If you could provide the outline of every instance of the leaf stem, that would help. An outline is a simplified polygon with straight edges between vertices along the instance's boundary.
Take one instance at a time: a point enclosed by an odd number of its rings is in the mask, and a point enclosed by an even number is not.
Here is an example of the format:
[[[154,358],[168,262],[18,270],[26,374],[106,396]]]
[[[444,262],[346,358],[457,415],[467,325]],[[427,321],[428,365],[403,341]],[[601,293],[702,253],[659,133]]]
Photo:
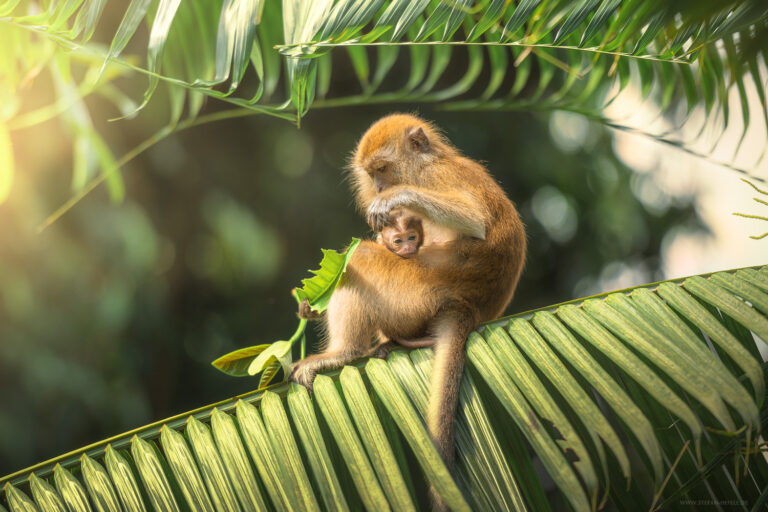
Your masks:
[[[289,340],[288,340],[291,345],[295,344],[295,342],[301,338],[305,332],[307,321],[306,319],[301,318],[298,326],[296,330]]]
[[[364,46],[368,47],[387,46],[502,46],[532,48],[542,48],[559,49],[589,53],[612,55],[640,60],[644,60],[692,65],[689,60],[677,58],[665,58],[654,55],[634,55],[630,53],[616,51],[602,50],[594,47],[586,48],[576,46],[558,45],[547,43],[501,42],[475,41],[381,41],[373,42],[347,41],[336,43],[322,41],[318,42],[297,43],[280,45],[275,45],[274,48],[281,51],[304,47],[311,48],[331,48],[349,46]]]
[[[259,114],[264,113],[252,110],[231,109],[183,121],[174,126],[166,126],[122,156],[116,163],[114,168],[95,177],[84,187],[46,218],[44,222],[36,229],[39,234],[59,219],[80,201],[114,173],[119,172],[121,168],[142,153],[170,135],[177,132],[211,122]]]

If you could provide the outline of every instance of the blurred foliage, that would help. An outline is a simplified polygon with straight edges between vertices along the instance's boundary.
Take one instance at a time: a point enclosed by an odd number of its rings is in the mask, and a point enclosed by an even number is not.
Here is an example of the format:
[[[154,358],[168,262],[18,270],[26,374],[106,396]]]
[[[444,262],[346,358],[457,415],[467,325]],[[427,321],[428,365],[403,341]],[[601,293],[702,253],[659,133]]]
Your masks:
[[[746,174],[762,160],[744,165],[736,160],[750,125],[768,126],[764,89],[768,8],[763,0],[710,0],[667,2],[660,0],[617,0],[562,2],[483,0],[438,1],[376,0],[211,0],[204,3],[146,0],[117,3],[104,0],[0,0],[0,46],[11,49],[0,57],[0,204],[12,188],[16,157],[6,135],[60,115],[74,141],[72,186],[77,195],[43,224],[51,223],[102,180],[106,180],[113,199],[123,198],[123,184],[115,170],[170,133],[213,120],[203,110],[206,98],[229,108],[217,118],[262,114],[299,122],[309,109],[398,102],[435,103],[446,109],[573,112],[604,125],[642,135],[706,159],[712,157],[731,119],[730,94],[738,95],[739,109],[733,117],[743,127],[731,157],[717,163]],[[113,118],[133,118],[162,90],[165,111],[161,122],[121,156],[96,130],[82,98],[94,94],[107,99],[117,111]],[[606,110],[620,94],[637,92],[675,128],[658,130],[613,116]],[[22,101],[24,90],[37,81],[52,81],[54,88],[39,105]],[[753,88],[761,99],[759,107],[749,101],[748,91]],[[695,136],[683,136],[682,127],[696,125]],[[338,74],[341,59],[352,73]],[[715,132],[701,148],[703,131]],[[162,108],[152,102],[153,115]],[[286,172],[301,173],[302,165]]]
[[[228,351],[281,338],[296,325],[295,303],[289,291],[319,259],[321,247],[342,247],[353,236],[369,236],[369,229],[353,205],[342,168],[361,134],[379,116],[412,106],[387,103],[328,109],[319,101],[303,120],[300,131],[287,122],[257,115],[185,128],[141,153],[124,167],[125,202],[113,205],[103,190],[90,195],[40,235],[36,229],[46,217],[99,172],[116,165],[110,154],[128,155],[171,119],[180,120],[179,87],[157,87],[152,105],[135,118],[106,122],[133,112],[147,82],[129,79],[115,66],[106,67],[100,89],[72,93],[70,78],[87,85],[101,69],[102,59],[71,53],[71,68],[61,63],[44,74],[36,64],[51,48],[34,46],[34,52],[10,94],[0,86],[0,119],[14,118],[10,138],[0,122],[0,156],[13,149],[15,172],[0,161],[0,196],[14,189],[0,208],[0,390],[0,438],[15,440],[0,446],[0,475],[130,428],[255,388],[256,379],[232,379],[212,368],[209,361]],[[509,313],[536,308],[594,292],[630,267],[635,284],[661,279],[660,247],[665,236],[677,229],[704,230],[688,198],[670,198],[645,175],[633,173],[614,153],[612,133],[604,126],[570,113],[444,112],[423,104],[418,113],[435,121],[462,152],[485,163],[520,210],[528,229],[528,264]],[[333,98],[360,97],[362,68],[339,51],[333,62]],[[441,77],[425,93],[446,90],[463,76],[471,54],[457,49]],[[205,111],[208,122],[233,104],[212,101],[205,105],[200,91],[182,94],[188,116]],[[405,84],[411,72],[410,49],[390,67],[382,87]],[[121,22],[122,11],[105,9],[93,40],[109,41]],[[143,52],[149,31],[142,23],[123,54]],[[483,94],[491,73],[486,65],[468,94],[475,98]],[[262,81],[247,72],[238,90],[246,95],[258,91]],[[531,65],[526,98],[535,93],[542,64]],[[119,199],[123,183],[116,178],[107,192]],[[278,91],[286,89],[283,76],[264,87]],[[511,64],[502,79],[507,89],[515,82]],[[180,41],[169,38],[167,52],[179,51]],[[379,66],[382,53],[370,52],[370,62]],[[11,38],[9,28],[3,23],[0,35]],[[73,130],[74,146],[61,129]]]
[[[68,194],[69,144],[58,137],[56,123],[47,123],[32,136],[14,139],[24,168],[15,181],[19,190],[0,209],[0,389],[7,390],[0,406],[0,436],[17,440],[0,446],[0,474],[156,419],[255,388],[255,379],[233,379],[210,367],[210,361],[228,351],[281,338],[296,325],[295,302],[289,291],[320,256],[320,247],[341,247],[352,237],[371,233],[354,208],[344,176],[347,155],[370,122],[392,110],[390,106],[311,111],[300,130],[265,117],[242,118],[185,131],[152,148],[128,166],[125,175],[128,199],[121,205],[111,204],[104,193],[93,194],[41,235],[34,231],[40,220]],[[611,133],[597,125],[585,125],[584,136],[568,147],[552,139],[551,117],[529,114],[422,112],[470,157],[483,160],[519,208],[527,227],[530,247],[525,273],[509,313],[552,304],[598,289],[607,263],[620,262],[646,270],[637,283],[660,278],[660,242],[671,227],[700,225],[688,199],[660,208],[638,199],[637,177],[613,153]],[[128,146],[141,137],[150,121],[133,120],[96,127],[113,144]],[[91,107],[97,111],[106,107],[95,101]]]

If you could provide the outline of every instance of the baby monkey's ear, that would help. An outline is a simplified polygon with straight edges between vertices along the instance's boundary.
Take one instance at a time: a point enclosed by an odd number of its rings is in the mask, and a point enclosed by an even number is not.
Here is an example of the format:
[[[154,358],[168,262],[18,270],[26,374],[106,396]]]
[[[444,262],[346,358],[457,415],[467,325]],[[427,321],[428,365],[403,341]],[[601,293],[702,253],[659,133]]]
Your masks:
[[[419,152],[423,153],[429,151],[430,147],[430,142],[424,130],[420,127],[412,128],[408,133],[408,140],[410,149]]]

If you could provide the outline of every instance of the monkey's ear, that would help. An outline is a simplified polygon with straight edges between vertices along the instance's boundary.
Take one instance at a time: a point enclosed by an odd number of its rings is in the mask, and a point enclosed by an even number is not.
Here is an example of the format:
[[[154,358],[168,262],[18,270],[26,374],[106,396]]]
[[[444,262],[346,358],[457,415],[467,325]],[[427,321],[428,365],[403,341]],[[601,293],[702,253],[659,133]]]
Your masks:
[[[410,148],[415,151],[420,152],[427,152],[430,148],[430,142],[424,130],[420,127],[417,127],[410,130],[408,134],[408,140]]]

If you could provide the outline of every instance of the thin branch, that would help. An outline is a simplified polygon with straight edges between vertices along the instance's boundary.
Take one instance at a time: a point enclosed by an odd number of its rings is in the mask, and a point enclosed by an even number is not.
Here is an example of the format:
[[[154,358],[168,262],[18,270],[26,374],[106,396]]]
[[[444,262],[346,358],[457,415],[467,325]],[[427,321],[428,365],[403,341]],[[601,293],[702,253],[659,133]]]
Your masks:
[[[766,195],[768,195],[768,191],[763,190],[759,188],[748,180],[744,178],[741,180],[751,186],[754,190],[761,194]],[[761,200],[755,199],[756,200],[760,202],[762,202]]]
[[[750,171],[736,166],[730,163],[716,160],[703,153],[694,150],[676,141],[657,136],[653,134],[645,132],[636,128],[620,125],[607,120],[603,123],[612,128],[626,132],[651,138],[656,141],[676,148],[691,155],[717,165],[748,176],[752,179],[766,184],[766,179],[753,175]]]
[[[82,45],[54,33],[43,30],[37,26],[15,23],[12,19],[0,18],[0,23],[4,23],[15,27],[24,29],[49,38],[73,52],[99,58],[147,76],[156,78],[163,82],[181,87],[191,91],[198,92],[210,97],[244,108],[250,109],[270,115],[277,115],[293,122],[293,118],[289,118],[276,111],[284,109],[284,105],[273,106],[252,104],[241,98],[231,98],[209,87],[202,87],[182,80],[157,73],[133,64],[117,57],[110,57],[106,54],[88,45]]]
[[[664,490],[676,467],[680,461],[683,455],[686,451],[690,443],[690,440],[687,440],[671,466],[662,484],[654,496],[653,501],[648,511],[654,511],[657,503],[661,496]]]
[[[664,58],[654,55],[634,55],[630,53],[604,50],[592,47],[587,48],[565,45],[556,45],[548,43],[498,42],[470,41],[399,41],[393,42],[381,41],[364,43],[357,40],[352,40],[336,43],[324,41],[304,43],[296,43],[284,45],[275,45],[274,48],[282,51],[298,48],[331,48],[349,46],[362,46],[366,47],[387,46],[503,46],[529,48],[540,48],[559,49],[596,54],[604,54],[641,60],[646,60],[667,63],[675,63],[691,65],[689,60],[674,58]]]
[[[740,213],[734,212],[733,215],[737,216],[759,220],[768,221],[768,217],[766,217],[755,215]]]
[[[149,138],[139,144],[120,158],[112,169],[102,172],[45,219],[43,223],[39,225],[37,230],[38,234],[50,226],[70,210],[80,201],[115,173],[119,172],[121,168],[142,153],[167,137],[172,134],[210,122],[258,114],[262,112],[251,110],[237,110],[233,109],[183,121],[173,127],[167,126],[162,129]]]

